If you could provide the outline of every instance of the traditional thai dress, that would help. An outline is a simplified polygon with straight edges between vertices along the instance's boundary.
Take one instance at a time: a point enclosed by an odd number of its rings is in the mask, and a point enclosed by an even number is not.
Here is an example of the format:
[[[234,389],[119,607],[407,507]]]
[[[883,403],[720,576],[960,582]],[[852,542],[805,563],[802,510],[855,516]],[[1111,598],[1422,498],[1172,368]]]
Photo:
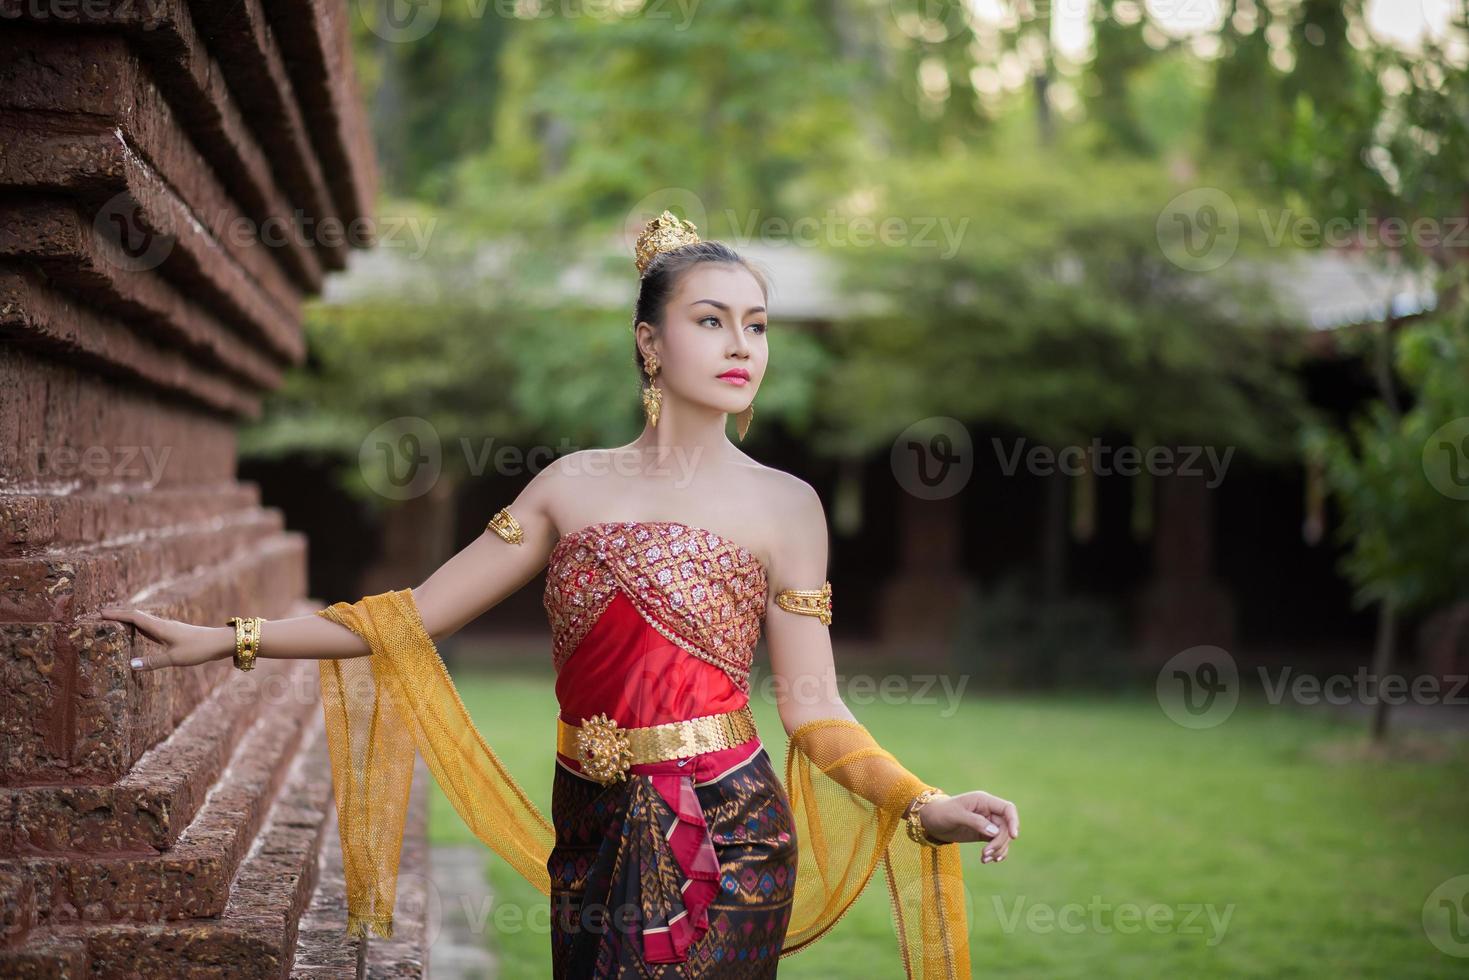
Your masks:
[[[556,673],[555,764],[550,821],[527,798],[470,721],[407,589],[319,610],[366,639],[371,656],[320,662],[348,890],[350,930],[390,934],[399,850],[415,751],[421,753],[452,804],[475,833],[551,900],[551,972],[557,977],[774,977],[779,959],[803,949],[830,930],[883,863],[903,968],[908,977],[968,978],[967,912],[958,848],[909,835],[902,827],[904,811],[928,787],[876,744],[863,726],[843,717],[808,722],[790,734],[783,781],[755,730],[748,703],[750,666],[770,597],[766,570],[750,551],[708,530],[670,521],[596,523],[562,535],[549,556],[544,597]],[[830,587],[790,592],[778,596],[778,608],[830,618]],[[489,524],[502,538],[519,544],[519,524],[503,509]]]

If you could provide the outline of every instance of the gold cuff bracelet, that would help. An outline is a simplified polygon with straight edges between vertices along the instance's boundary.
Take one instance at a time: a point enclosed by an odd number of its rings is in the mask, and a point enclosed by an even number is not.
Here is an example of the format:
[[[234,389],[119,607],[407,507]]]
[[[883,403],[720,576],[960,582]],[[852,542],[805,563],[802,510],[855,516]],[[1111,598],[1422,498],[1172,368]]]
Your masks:
[[[254,668],[259,649],[262,619],[258,617],[232,617],[226,622],[235,628],[235,643],[234,666],[243,671],[248,671]]]

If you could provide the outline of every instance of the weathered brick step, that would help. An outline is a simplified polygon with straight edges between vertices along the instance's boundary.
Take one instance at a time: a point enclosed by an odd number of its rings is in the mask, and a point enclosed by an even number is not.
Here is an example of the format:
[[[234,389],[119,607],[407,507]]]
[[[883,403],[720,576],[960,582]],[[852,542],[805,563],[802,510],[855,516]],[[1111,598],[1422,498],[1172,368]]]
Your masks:
[[[339,218],[341,212],[331,192],[275,37],[258,0],[237,0],[229,4],[215,3],[194,4],[190,9],[217,62],[224,68],[227,84],[262,137],[274,147],[273,161],[289,187],[308,190]]]
[[[84,4],[66,8],[17,0],[0,0],[0,19],[12,26],[23,20],[52,30],[115,33],[127,37],[144,55],[165,98],[185,124],[195,145],[225,182],[231,196],[240,201],[258,224],[273,216],[292,216],[299,207],[318,222],[338,216],[324,188],[296,185],[284,174],[290,197],[278,185],[270,160],[246,123],[243,111],[226,84],[224,71],[207,51],[185,0],[153,0],[147,3]],[[310,240],[322,267],[335,270],[346,268],[347,244],[317,235]]]
[[[223,371],[226,359],[218,348],[243,344],[231,334],[204,335],[198,347],[183,341],[168,347],[142,335],[136,325],[116,321],[42,284],[35,275],[0,268],[0,334],[7,342],[31,347],[63,360],[72,369],[91,368],[104,375],[121,375],[154,387],[166,395],[181,396],[205,408],[233,418],[255,419],[261,415],[260,383],[273,388],[263,378],[282,375],[279,367],[252,351],[232,364],[228,372],[237,375],[249,372],[253,361],[258,372],[247,383],[202,369],[194,358],[206,360]],[[181,334],[206,334],[204,324],[188,324]]]
[[[266,0],[265,6],[327,176],[335,200],[345,221],[363,220],[372,214],[377,191],[377,171],[373,164],[376,156],[365,108],[360,97],[350,47],[349,7],[333,0]]]
[[[265,245],[228,223],[239,218],[228,209],[222,213],[191,205],[121,134],[115,122],[101,117],[90,118],[91,129],[78,128],[77,118],[34,112],[0,112],[0,135],[8,149],[0,165],[0,184],[10,193],[29,193],[84,202],[95,229],[112,243],[128,248],[142,271],[161,270],[190,290],[199,289],[212,297],[212,306],[231,319],[249,318],[255,330],[279,351],[283,335],[270,337],[266,332],[282,319],[299,319],[303,293],[288,281]],[[241,299],[254,293],[260,298]]]
[[[0,976],[202,976],[248,980],[283,977],[287,972],[296,937],[296,922],[315,889],[320,848],[326,845],[323,828],[332,803],[329,761],[319,708],[303,730],[299,748],[286,770],[284,781],[233,881],[221,915],[190,921],[184,931],[170,921],[58,922],[34,930],[25,950],[0,951]],[[75,972],[63,973],[61,968],[69,962],[82,964]]]
[[[6,76],[16,80],[4,97],[8,104],[32,110],[25,124],[36,127],[38,111],[62,112],[64,119],[92,118],[117,128],[127,142],[164,176],[203,224],[229,246],[240,246],[240,260],[253,267],[262,281],[288,295],[287,281],[305,292],[319,292],[324,274],[318,255],[303,237],[290,236],[278,246],[269,246],[270,263],[256,267],[249,256],[261,245],[259,234],[244,236],[237,242],[223,233],[226,224],[244,218],[254,230],[266,227],[233,199],[190,139],[136,48],[123,38],[13,27],[10,32],[17,47],[28,49],[27,56],[72,81],[71,85],[34,91],[25,82],[44,75],[22,75],[12,66]],[[295,216],[287,209],[274,213],[274,223],[297,228]]]
[[[0,624],[0,645],[9,655],[0,659],[0,682],[9,696],[0,703],[0,783],[12,786],[52,784],[109,784],[123,777],[145,750],[163,741],[218,684],[235,673],[226,660],[184,671],[170,670],[137,673],[127,666],[131,653],[149,654],[154,644],[126,624],[99,619],[68,622]],[[305,590],[305,541],[299,534],[286,533],[255,543],[249,552],[168,583],[140,605],[164,617],[192,623],[221,623],[229,610],[275,618],[292,607]]]
[[[285,249],[268,248],[256,234],[240,234],[259,225],[239,221],[247,217],[227,195],[174,116],[137,54],[125,38],[67,34],[44,29],[13,27],[0,38],[0,106],[21,111],[5,113],[10,153],[4,168],[5,177],[28,186],[54,185],[88,191],[99,176],[121,177],[121,167],[93,167],[86,156],[51,161],[25,151],[20,141],[33,132],[39,143],[66,147],[63,137],[68,131],[81,131],[78,122],[89,121],[92,129],[112,133],[118,149],[142,157],[181,199],[191,214],[287,309],[299,301],[300,290],[318,291],[321,283],[319,264],[315,281],[293,282],[286,274],[292,262]],[[53,78],[69,79],[65,87],[47,83]],[[109,195],[125,189],[115,183],[104,191]]]
[[[106,774],[107,782],[122,777],[145,751],[164,740],[217,685],[230,683],[239,676],[229,661],[219,661],[191,671],[150,671],[140,677],[127,665],[127,651],[120,657],[108,656],[109,645],[103,642],[100,651],[105,660],[99,664],[84,645],[78,648],[79,680],[76,714],[77,747],[73,760]],[[259,543],[257,547],[227,562],[170,582],[147,602],[147,607],[167,617],[193,623],[219,623],[235,612],[273,618],[288,615],[306,589],[305,566],[306,541],[301,534],[287,533]],[[109,621],[104,625],[124,636],[134,628]],[[145,656],[155,645],[141,635],[136,640]],[[83,779],[79,773],[67,775],[69,779]]]
[[[0,496],[0,554],[7,557],[60,547],[123,543],[129,536],[173,525],[186,525],[258,507],[261,499],[258,483],[230,481],[226,483],[157,489],[131,494],[94,491],[46,494],[19,494]]]
[[[172,846],[197,815],[210,789],[227,763],[242,734],[253,724],[256,707],[263,701],[315,702],[319,672],[315,662],[262,659],[252,672],[233,675],[211,693],[165,741],[148,750],[119,782],[107,785],[21,787],[0,792],[11,799],[8,808],[0,802],[0,812],[11,812],[12,828],[7,852],[13,856],[40,856],[50,852],[82,852],[94,854],[160,852]]]
[[[35,906],[33,885],[23,876],[12,871],[0,873],[0,950],[17,945],[24,941],[26,935],[35,925]]]
[[[143,337],[182,345],[203,360],[220,361],[240,355],[235,362],[235,374],[264,377],[305,354],[298,337],[277,336],[274,357],[255,350],[238,329],[157,274],[128,271],[133,260],[113,242],[95,234],[90,224],[70,202],[37,198],[7,208],[9,221],[0,227],[0,255],[33,258],[44,268],[54,291],[71,293],[115,319],[127,319]],[[261,331],[247,328],[246,332],[258,337]]]
[[[345,878],[336,813],[333,806],[323,826],[323,845],[319,853],[317,885],[300,919],[291,976],[295,980],[357,980],[365,976],[364,939],[346,933],[347,910]]]
[[[170,848],[161,853],[115,856],[84,854],[17,858],[3,863],[23,868],[36,884],[37,921],[46,924],[80,920],[149,920],[211,917],[223,914],[231,883],[287,773],[305,726],[321,712],[316,701],[300,697],[266,698],[257,701],[259,716],[236,745],[226,769],[189,825]]]
[[[130,540],[31,555],[0,559],[0,622],[59,622],[78,618],[88,611],[115,602],[133,602],[139,592],[189,573],[193,569],[221,563],[249,549],[254,543],[284,532],[284,516],[276,509],[250,508],[189,524],[150,529],[138,533]]]
[[[114,315],[150,323],[154,317],[174,322],[176,334],[187,317],[204,317],[214,330],[227,321],[237,333],[263,341],[280,362],[294,364],[304,359],[305,345],[296,317],[273,302],[238,265],[209,254],[217,248],[175,199],[129,187],[141,195],[136,204],[123,203],[118,214],[130,222],[142,222],[177,240],[137,238],[130,253],[121,247],[109,218],[62,196],[30,195],[7,202],[7,222],[0,226],[0,256],[15,262],[35,262],[61,287]]]
[[[57,980],[91,976],[84,943],[75,938],[50,935],[31,935],[26,947],[9,950],[0,947],[0,975],[9,980]]]

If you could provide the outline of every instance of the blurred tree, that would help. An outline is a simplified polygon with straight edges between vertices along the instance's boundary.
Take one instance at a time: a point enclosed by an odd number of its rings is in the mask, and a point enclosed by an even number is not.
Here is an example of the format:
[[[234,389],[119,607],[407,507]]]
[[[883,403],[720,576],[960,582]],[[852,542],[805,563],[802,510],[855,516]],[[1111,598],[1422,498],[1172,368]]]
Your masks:
[[[1469,412],[1469,360],[1464,357],[1464,255],[1466,212],[1465,175],[1469,173],[1469,67],[1464,56],[1469,10],[1461,6],[1445,37],[1425,36],[1419,50],[1405,51],[1375,39],[1367,28],[1361,0],[1307,0],[1288,6],[1251,6],[1266,22],[1230,17],[1209,121],[1217,150],[1237,161],[1244,181],[1285,201],[1284,218],[1339,229],[1321,246],[1351,248],[1390,268],[1428,268],[1437,272],[1438,313],[1432,322],[1403,331],[1392,313],[1344,343],[1374,366],[1380,397],[1343,433],[1313,424],[1300,437],[1307,457],[1324,470],[1344,514],[1344,571],[1356,585],[1359,603],[1377,602],[1380,619],[1372,673],[1380,681],[1394,669],[1399,616],[1464,597],[1464,565],[1439,546],[1464,519],[1464,504],[1431,483],[1429,458],[1441,449],[1469,468],[1469,441],[1425,445],[1433,433]],[[1387,730],[1388,702],[1378,699],[1372,722],[1373,736],[1381,739]],[[1272,49],[1265,63],[1261,38]],[[1409,396],[1420,400],[1405,411]]]
[[[1396,347],[1397,369],[1413,395],[1414,407],[1401,412],[1385,399],[1372,403],[1343,433],[1317,426],[1305,434],[1306,451],[1322,461],[1343,516],[1338,538],[1347,548],[1342,567],[1355,586],[1358,606],[1379,605],[1379,637],[1371,674],[1379,686],[1394,670],[1397,617],[1429,612],[1441,604],[1463,599],[1469,578],[1469,553],[1461,546],[1469,537],[1469,317],[1462,305],[1455,313],[1402,329]],[[1382,739],[1387,732],[1389,701],[1379,691],[1372,717],[1372,736]]]
[[[463,157],[492,144],[500,87],[496,83],[502,50],[516,21],[496,14],[497,6],[489,1],[435,4],[435,27],[414,41],[396,40],[386,7],[395,0],[363,0],[352,4],[355,63],[367,98],[386,194],[442,203],[452,194],[451,172]]]
[[[1156,444],[1229,445],[1267,460],[1291,453],[1297,428],[1310,415],[1291,369],[1299,349],[1277,341],[1276,332],[1289,327],[1257,280],[1258,267],[1237,259],[1206,278],[1173,262],[1186,229],[1159,220],[1178,187],[1159,161],[1102,157],[1060,145],[1023,152],[1012,142],[1006,152],[912,161],[881,174],[883,192],[873,205],[877,217],[903,216],[915,230],[942,221],[959,239],[951,257],[937,231],[927,247],[841,249],[847,288],[899,298],[888,310],[843,321],[834,332],[832,374],[822,385],[815,445],[838,455],[861,455],[886,446],[914,420],[937,415],[1001,424],[1053,448],[1083,444],[1108,433],[1144,434]],[[1055,476],[1043,536],[1048,543],[1064,532],[1068,475]],[[1064,585],[1063,552],[1047,545],[1046,589],[1055,595]],[[1247,238],[1238,246],[1242,255],[1260,254],[1260,242]]]

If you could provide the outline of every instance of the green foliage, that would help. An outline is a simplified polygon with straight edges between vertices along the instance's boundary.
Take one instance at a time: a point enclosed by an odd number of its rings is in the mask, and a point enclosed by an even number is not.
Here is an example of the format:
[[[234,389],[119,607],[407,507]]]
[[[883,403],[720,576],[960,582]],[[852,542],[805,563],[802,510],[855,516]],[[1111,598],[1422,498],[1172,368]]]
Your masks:
[[[848,286],[899,298],[896,310],[843,322],[833,338],[840,366],[823,393],[823,415],[835,432],[831,441],[853,451],[881,446],[914,419],[936,414],[1005,423],[1047,442],[1079,442],[1106,431],[1152,431],[1160,439],[1231,443],[1269,459],[1290,450],[1294,428],[1308,413],[1290,371],[1291,357],[1270,340],[1280,318],[1252,277],[1250,263],[1236,260],[1212,275],[1186,271],[1168,259],[1161,236],[1176,233],[1157,221],[1172,197],[1185,189],[1155,160],[1093,156],[1061,145],[1043,150],[1011,146],[1002,151],[902,162],[882,171],[877,215],[901,215],[914,225],[939,219],[963,234],[952,258],[939,247],[839,249]],[[1245,238],[1239,255],[1258,254],[1258,244]]]
[[[853,103],[858,65],[841,60],[830,19],[841,15],[769,0],[737,0],[685,9],[675,4],[647,5],[621,14],[604,5],[569,4],[568,13],[517,26],[503,53],[496,106],[496,141],[461,162],[456,203],[494,226],[556,233],[607,227],[651,191],[671,187],[692,190],[716,216],[723,207],[778,215],[786,182],[803,173],[844,168],[859,124],[859,107]],[[730,232],[716,217],[704,231],[715,236]]]
[[[1341,564],[1355,586],[1358,606],[1387,601],[1405,613],[1424,610],[1461,596],[1469,575],[1469,554],[1463,546],[1469,539],[1469,354],[1469,316],[1462,308],[1451,318],[1440,318],[1404,327],[1396,348],[1396,368],[1416,397],[1412,408],[1398,415],[1384,401],[1375,401],[1342,432],[1311,426],[1303,436],[1304,448],[1324,460],[1333,494],[1341,509],[1340,540],[1348,549]]]
[[[500,89],[493,82],[499,70],[503,48],[516,22],[496,14],[498,0],[452,0],[433,6],[436,28],[412,43],[392,42],[373,32],[387,5],[352,3],[356,68],[368,97],[385,187],[390,193],[442,202],[452,194],[452,169],[465,154],[476,152],[495,140],[494,124]]]

